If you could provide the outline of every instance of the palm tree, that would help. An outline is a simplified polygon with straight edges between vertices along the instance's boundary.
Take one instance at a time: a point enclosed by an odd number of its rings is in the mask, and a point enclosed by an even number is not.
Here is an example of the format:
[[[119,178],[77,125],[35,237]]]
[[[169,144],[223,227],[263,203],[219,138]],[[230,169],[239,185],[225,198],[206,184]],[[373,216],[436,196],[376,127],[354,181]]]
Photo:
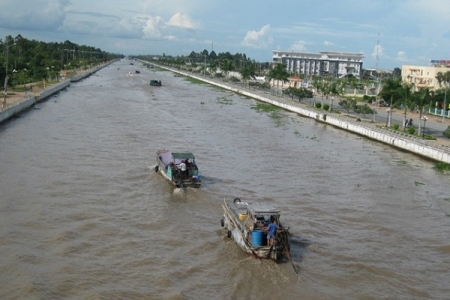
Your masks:
[[[400,88],[399,89],[399,93],[401,96],[403,100],[404,112],[404,119],[402,127],[403,131],[405,131],[406,127],[407,118],[406,116],[407,112],[407,108],[410,107],[412,102],[411,101],[412,91],[413,85],[406,82],[403,82]]]
[[[391,126],[391,121],[393,104],[399,100],[400,99],[401,99],[399,92],[401,87],[401,79],[388,78],[384,80],[383,81],[383,86],[379,94],[380,97],[385,100],[389,99],[389,108],[386,122],[386,126],[389,127]]]
[[[447,91],[448,87],[450,84],[450,71],[448,71],[444,73],[440,72],[437,73],[436,78],[438,81],[440,86],[444,85],[445,90],[444,93],[443,111],[442,113],[443,115],[442,122],[444,122],[445,118],[446,101]]]
[[[280,81],[284,82],[282,83],[290,81],[288,79],[290,74],[289,73],[286,69],[283,64],[279,63],[280,64],[276,64],[274,68],[272,68],[269,72],[268,77],[272,79],[277,80],[277,90],[279,87],[279,83]]]
[[[329,92],[331,96],[330,103],[329,111],[332,111],[333,106],[334,96],[339,96],[343,94],[344,92],[345,83],[343,80],[337,79],[331,79],[329,82]]]
[[[422,134],[421,133],[421,124],[423,107],[427,104],[429,99],[431,95],[430,91],[428,88],[424,88],[413,94],[413,98],[414,104],[418,106],[419,112],[419,120],[418,135]]]
[[[220,68],[225,75],[224,77],[227,77],[230,71],[234,70],[234,66],[231,60],[227,59],[225,59],[221,61]]]
[[[240,71],[241,76],[243,81],[244,81],[244,84],[247,84],[248,87],[248,81],[251,79],[255,79],[256,75],[256,73],[255,68],[253,64],[247,64],[247,65],[243,67]]]
[[[215,62],[212,62],[209,67],[210,73],[212,76],[213,78],[215,75],[217,70],[217,66]]]
[[[314,89],[313,94],[314,99],[313,102],[314,102],[313,104],[315,107],[315,95],[319,93],[321,90],[321,83],[322,79],[319,77],[315,76],[312,78],[312,82],[311,85],[312,85]]]

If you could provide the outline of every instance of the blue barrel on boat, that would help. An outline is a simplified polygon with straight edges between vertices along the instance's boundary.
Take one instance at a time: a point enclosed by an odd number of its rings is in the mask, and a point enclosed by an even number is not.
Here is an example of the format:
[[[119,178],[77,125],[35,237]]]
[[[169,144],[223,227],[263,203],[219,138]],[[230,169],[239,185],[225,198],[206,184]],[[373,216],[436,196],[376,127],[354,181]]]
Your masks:
[[[263,245],[263,231],[259,230],[256,230],[252,231],[252,246],[254,247],[258,247]]]

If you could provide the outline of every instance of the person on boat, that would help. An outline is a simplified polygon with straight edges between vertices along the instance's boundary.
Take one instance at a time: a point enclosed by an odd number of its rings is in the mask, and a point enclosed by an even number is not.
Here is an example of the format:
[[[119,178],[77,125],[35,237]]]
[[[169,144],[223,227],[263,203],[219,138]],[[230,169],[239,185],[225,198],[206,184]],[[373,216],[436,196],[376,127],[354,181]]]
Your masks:
[[[274,219],[273,222],[270,223],[267,228],[267,244],[268,246],[272,246],[274,243],[275,238],[278,227],[278,223],[277,219]]]
[[[182,162],[179,165],[180,171],[181,169],[181,174],[184,176],[188,175],[186,173],[187,170],[186,165],[184,161],[180,161]]]
[[[190,175],[189,174],[189,169],[193,168],[192,167],[192,165],[189,161],[189,159],[187,159],[184,161],[186,165],[186,176]]]

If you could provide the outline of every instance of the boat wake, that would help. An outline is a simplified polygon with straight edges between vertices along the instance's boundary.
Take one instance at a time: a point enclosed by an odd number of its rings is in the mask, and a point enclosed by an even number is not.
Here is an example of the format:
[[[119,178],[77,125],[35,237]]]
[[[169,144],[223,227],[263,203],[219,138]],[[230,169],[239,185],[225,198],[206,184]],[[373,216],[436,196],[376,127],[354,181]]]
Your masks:
[[[186,193],[186,189],[184,188],[174,188],[173,193],[173,195],[178,196],[184,196]]]

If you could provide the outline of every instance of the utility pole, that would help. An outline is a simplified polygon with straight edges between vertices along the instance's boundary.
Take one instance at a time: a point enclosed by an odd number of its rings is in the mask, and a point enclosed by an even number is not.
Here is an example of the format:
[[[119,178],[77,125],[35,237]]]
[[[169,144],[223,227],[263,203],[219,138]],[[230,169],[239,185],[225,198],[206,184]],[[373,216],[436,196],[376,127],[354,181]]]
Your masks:
[[[5,108],[6,106],[7,89],[8,81],[8,65],[9,47],[7,43],[6,44],[6,54],[5,71],[6,75],[5,77],[4,86],[3,97],[3,101],[2,108]]]
[[[445,86],[444,101],[442,113],[442,123],[444,123],[445,119],[445,113],[446,105],[447,89],[447,84],[446,82]]]

